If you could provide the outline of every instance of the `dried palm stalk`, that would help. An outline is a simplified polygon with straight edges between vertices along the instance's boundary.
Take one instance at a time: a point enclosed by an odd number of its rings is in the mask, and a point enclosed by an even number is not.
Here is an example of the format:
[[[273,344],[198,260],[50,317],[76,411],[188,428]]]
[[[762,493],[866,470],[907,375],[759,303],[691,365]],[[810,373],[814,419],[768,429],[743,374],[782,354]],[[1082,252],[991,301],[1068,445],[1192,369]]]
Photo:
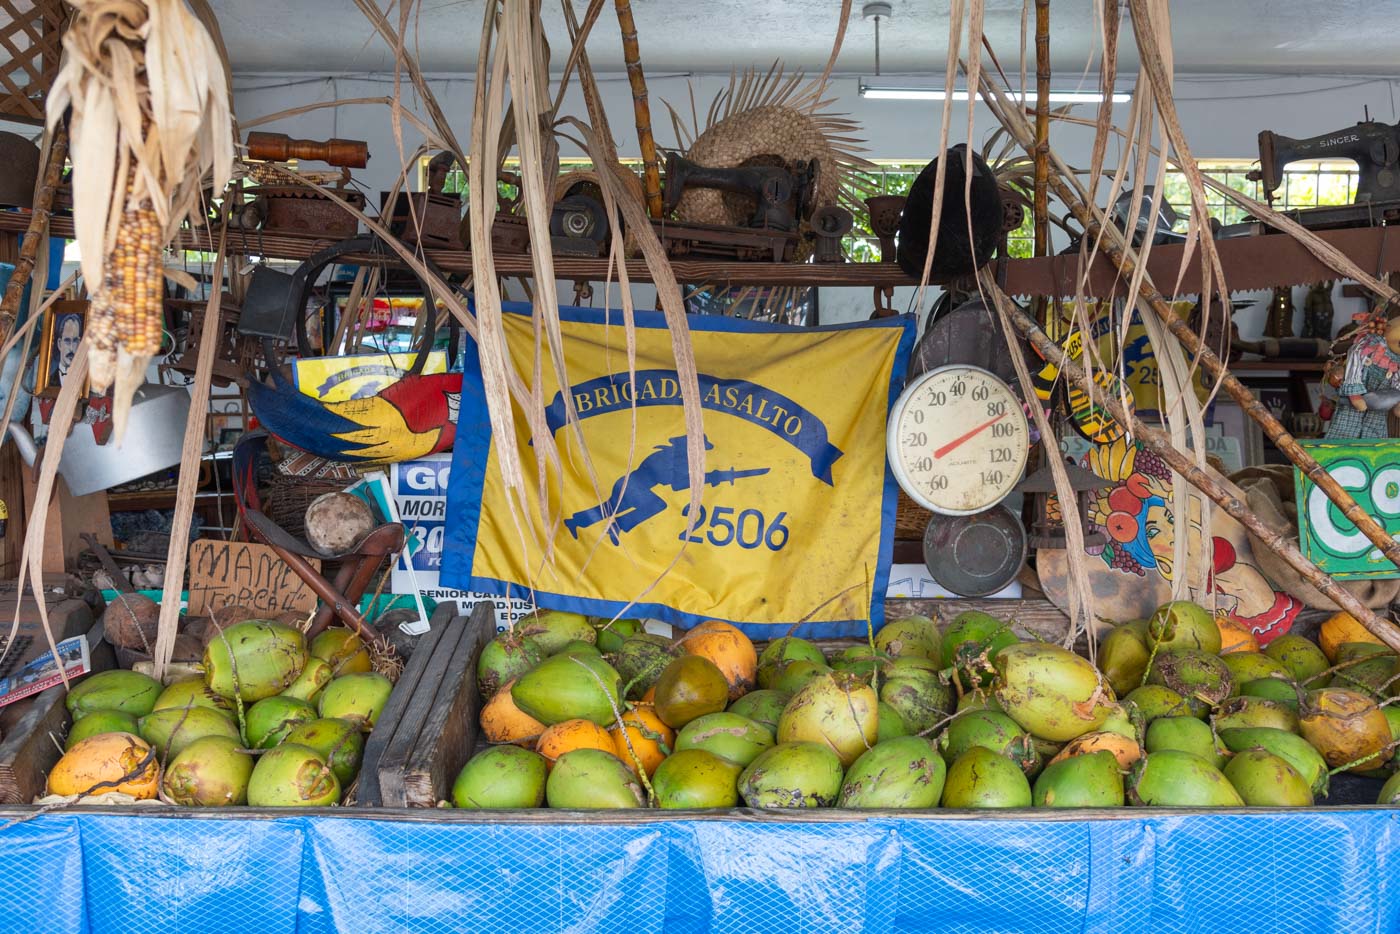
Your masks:
[[[132,398],[161,342],[163,250],[206,187],[222,190],[233,169],[233,138],[226,65],[218,43],[183,0],[67,0],[76,12],[63,40],[63,63],[47,102],[47,120],[51,129],[69,108],[76,233],[82,255],[83,275],[93,295],[88,334],[92,388],[101,393],[114,386],[113,419],[116,438],[121,439]]]

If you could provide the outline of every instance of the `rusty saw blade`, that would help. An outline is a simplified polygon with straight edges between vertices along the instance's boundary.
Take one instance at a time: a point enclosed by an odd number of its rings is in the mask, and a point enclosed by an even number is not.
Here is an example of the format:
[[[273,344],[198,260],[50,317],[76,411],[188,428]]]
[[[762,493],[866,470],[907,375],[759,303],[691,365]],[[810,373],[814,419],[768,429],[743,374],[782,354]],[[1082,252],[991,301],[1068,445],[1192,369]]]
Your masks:
[[[1283,234],[1263,234],[1214,242],[1225,274],[1225,286],[1231,293],[1313,283],[1339,278],[1339,274],[1320,261],[1295,239]],[[1006,292],[1016,296],[1048,296],[1072,299],[1078,294],[1080,257],[1076,254],[1011,261],[1007,265]],[[1315,235],[1342,252],[1362,269],[1377,275],[1400,270],[1400,229],[1373,227],[1318,231]],[[1156,287],[1170,298],[1193,296],[1201,290],[1200,249],[1196,249],[1182,274],[1183,244],[1154,245],[1148,259],[1148,272]],[[1092,298],[1126,297],[1128,282],[1104,255],[1095,255],[1082,293]]]

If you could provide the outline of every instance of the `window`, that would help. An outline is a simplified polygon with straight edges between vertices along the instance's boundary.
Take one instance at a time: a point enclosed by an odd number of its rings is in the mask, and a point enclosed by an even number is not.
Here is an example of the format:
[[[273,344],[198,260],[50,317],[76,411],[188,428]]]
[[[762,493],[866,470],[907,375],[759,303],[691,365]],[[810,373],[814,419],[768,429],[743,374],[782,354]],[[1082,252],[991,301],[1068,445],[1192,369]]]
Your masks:
[[[1288,210],[1352,204],[1355,197],[1359,171],[1351,161],[1314,161],[1293,162],[1284,169],[1282,183],[1275,192],[1275,210]],[[1197,163],[1205,175],[1256,200],[1265,201],[1262,183],[1248,179],[1247,174],[1257,166],[1241,160],[1201,160]],[[1185,232],[1190,211],[1190,196],[1186,176],[1178,170],[1167,170],[1163,197],[1178,213],[1177,231]],[[1219,192],[1206,189],[1206,203],[1210,214],[1226,225],[1248,221],[1249,215]]]

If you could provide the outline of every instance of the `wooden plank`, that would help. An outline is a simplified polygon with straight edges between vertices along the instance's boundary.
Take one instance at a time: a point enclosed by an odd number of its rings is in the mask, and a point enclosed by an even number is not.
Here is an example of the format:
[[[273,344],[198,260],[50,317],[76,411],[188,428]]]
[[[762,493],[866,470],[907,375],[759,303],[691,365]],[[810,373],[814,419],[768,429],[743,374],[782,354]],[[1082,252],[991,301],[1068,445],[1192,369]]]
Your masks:
[[[400,728],[407,729],[403,715],[415,687],[422,679],[425,671],[454,615],[455,605],[445,602],[438,606],[430,620],[430,631],[419,640],[366,743],[362,759],[356,802],[360,807],[380,807],[383,803],[379,774],[383,755]],[[412,730],[416,738],[417,728]]]
[[[381,759],[379,774],[381,796],[385,807],[409,807],[405,776],[406,766],[418,744],[428,739],[426,723],[439,701],[452,660],[458,651],[467,627],[465,618],[454,615],[420,680],[415,684],[402,718],[403,722]]]
[[[477,662],[483,648],[495,634],[494,608],[488,602],[477,603],[465,628],[463,639],[452,657],[441,686],[428,711],[418,743],[414,748],[403,772],[404,804],[411,807],[434,807],[449,796],[452,782],[475,748],[480,703],[475,676]]]
[[[1069,622],[1068,617],[1050,601],[1043,599],[936,599],[890,599],[886,603],[886,619],[895,619],[907,615],[925,615],[931,617],[942,627],[946,627],[957,614],[969,610],[981,611],[1012,622],[1012,630],[1022,637],[1033,637],[1053,642],[1060,642],[1066,633]]]
[[[67,689],[60,685],[4,709],[7,721],[3,740],[0,744],[0,804],[26,804],[43,793],[48,773],[62,754],[62,743],[71,722],[65,704]],[[54,633],[59,638],[68,638],[86,630],[90,648],[90,660],[93,673],[114,668],[116,663],[112,647],[102,639],[102,623],[92,623],[91,613],[82,601],[70,600],[64,603],[63,628]]]

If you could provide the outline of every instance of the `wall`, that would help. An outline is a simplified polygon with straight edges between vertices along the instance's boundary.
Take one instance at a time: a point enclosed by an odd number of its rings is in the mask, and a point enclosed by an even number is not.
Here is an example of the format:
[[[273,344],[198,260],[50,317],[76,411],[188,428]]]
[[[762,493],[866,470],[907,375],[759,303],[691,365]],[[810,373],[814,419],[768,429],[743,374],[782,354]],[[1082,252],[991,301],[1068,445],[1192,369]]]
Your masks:
[[[1264,128],[1295,136],[1312,136],[1363,119],[1367,108],[1373,120],[1400,121],[1396,106],[1397,78],[1260,75],[1244,76],[1196,75],[1178,77],[1176,97],[1182,126],[1197,158],[1257,159],[1257,133]],[[851,114],[862,124],[867,152],[872,158],[926,161],[936,146],[944,103],[860,99],[856,75],[834,78],[834,111]],[[371,75],[313,78],[302,75],[241,74],[235,77],[237,112],[244,121],[312,102],[386,96],[393,93],[392,75]],[[371,193],[388,187],[402,162],[386,107],[376,104],[321,109],[261,127],[305,137],[345,136],[369,140],[372,157],[369,168],[355,173]],[[648,79],[658,143],[666,147],[677,143],[663,100],[688,113],[691,87],[702,115],[712,97],[727,84],[728,76],[652,75]],[[600,75],[601,96],[622,156],[637,154],[630,91],[623,75]],[[430,81],[463,146],[467,146],[475,82],[470,78],[440,75]],[[859,320],[870,314],[871,296],[866,289],[822,289],[821,317],[824,322]],[[1093,135],[1091,128],[1056,123],[1051,136],[1057,152],[1071,165],[1087,167]],[[968,104],[952,103],[950,141],[974,140],[981,147],[997,126],[984,106],[972,107],[973,129],[968,133]],[[1244,337],[1254,336],[1263,325],[1263,301],[1237,314]],[[1360,301],[1337,297],[1338,323],[1362,308]],[[896,289],[894,307],[912,308],[913,288]],[[575,91],[566,99],[565,112],[585,116],[582,100]],[[411,151],[422,137],[405,126],[402,151]],[[638,305],[649,308],[655,297],[650,287],[637,287]],[[1129,105],[1116,105],[1113,118],[1120,127],[1128,120]],[[1108,163],[1115,166],[1122,154],[1120,146],[1110,145]],[[584,155],[574,145],[563,143],[564,155]],[[1091,118],[1094,107],[1076,107],[1077,115]],[[1096,77],[1083,79],[1084,88],[1095,87]],[[882,80],[898,85],[901,76],[886,76]],[[405,83],[405,99],[410,101],[412,88]]]

